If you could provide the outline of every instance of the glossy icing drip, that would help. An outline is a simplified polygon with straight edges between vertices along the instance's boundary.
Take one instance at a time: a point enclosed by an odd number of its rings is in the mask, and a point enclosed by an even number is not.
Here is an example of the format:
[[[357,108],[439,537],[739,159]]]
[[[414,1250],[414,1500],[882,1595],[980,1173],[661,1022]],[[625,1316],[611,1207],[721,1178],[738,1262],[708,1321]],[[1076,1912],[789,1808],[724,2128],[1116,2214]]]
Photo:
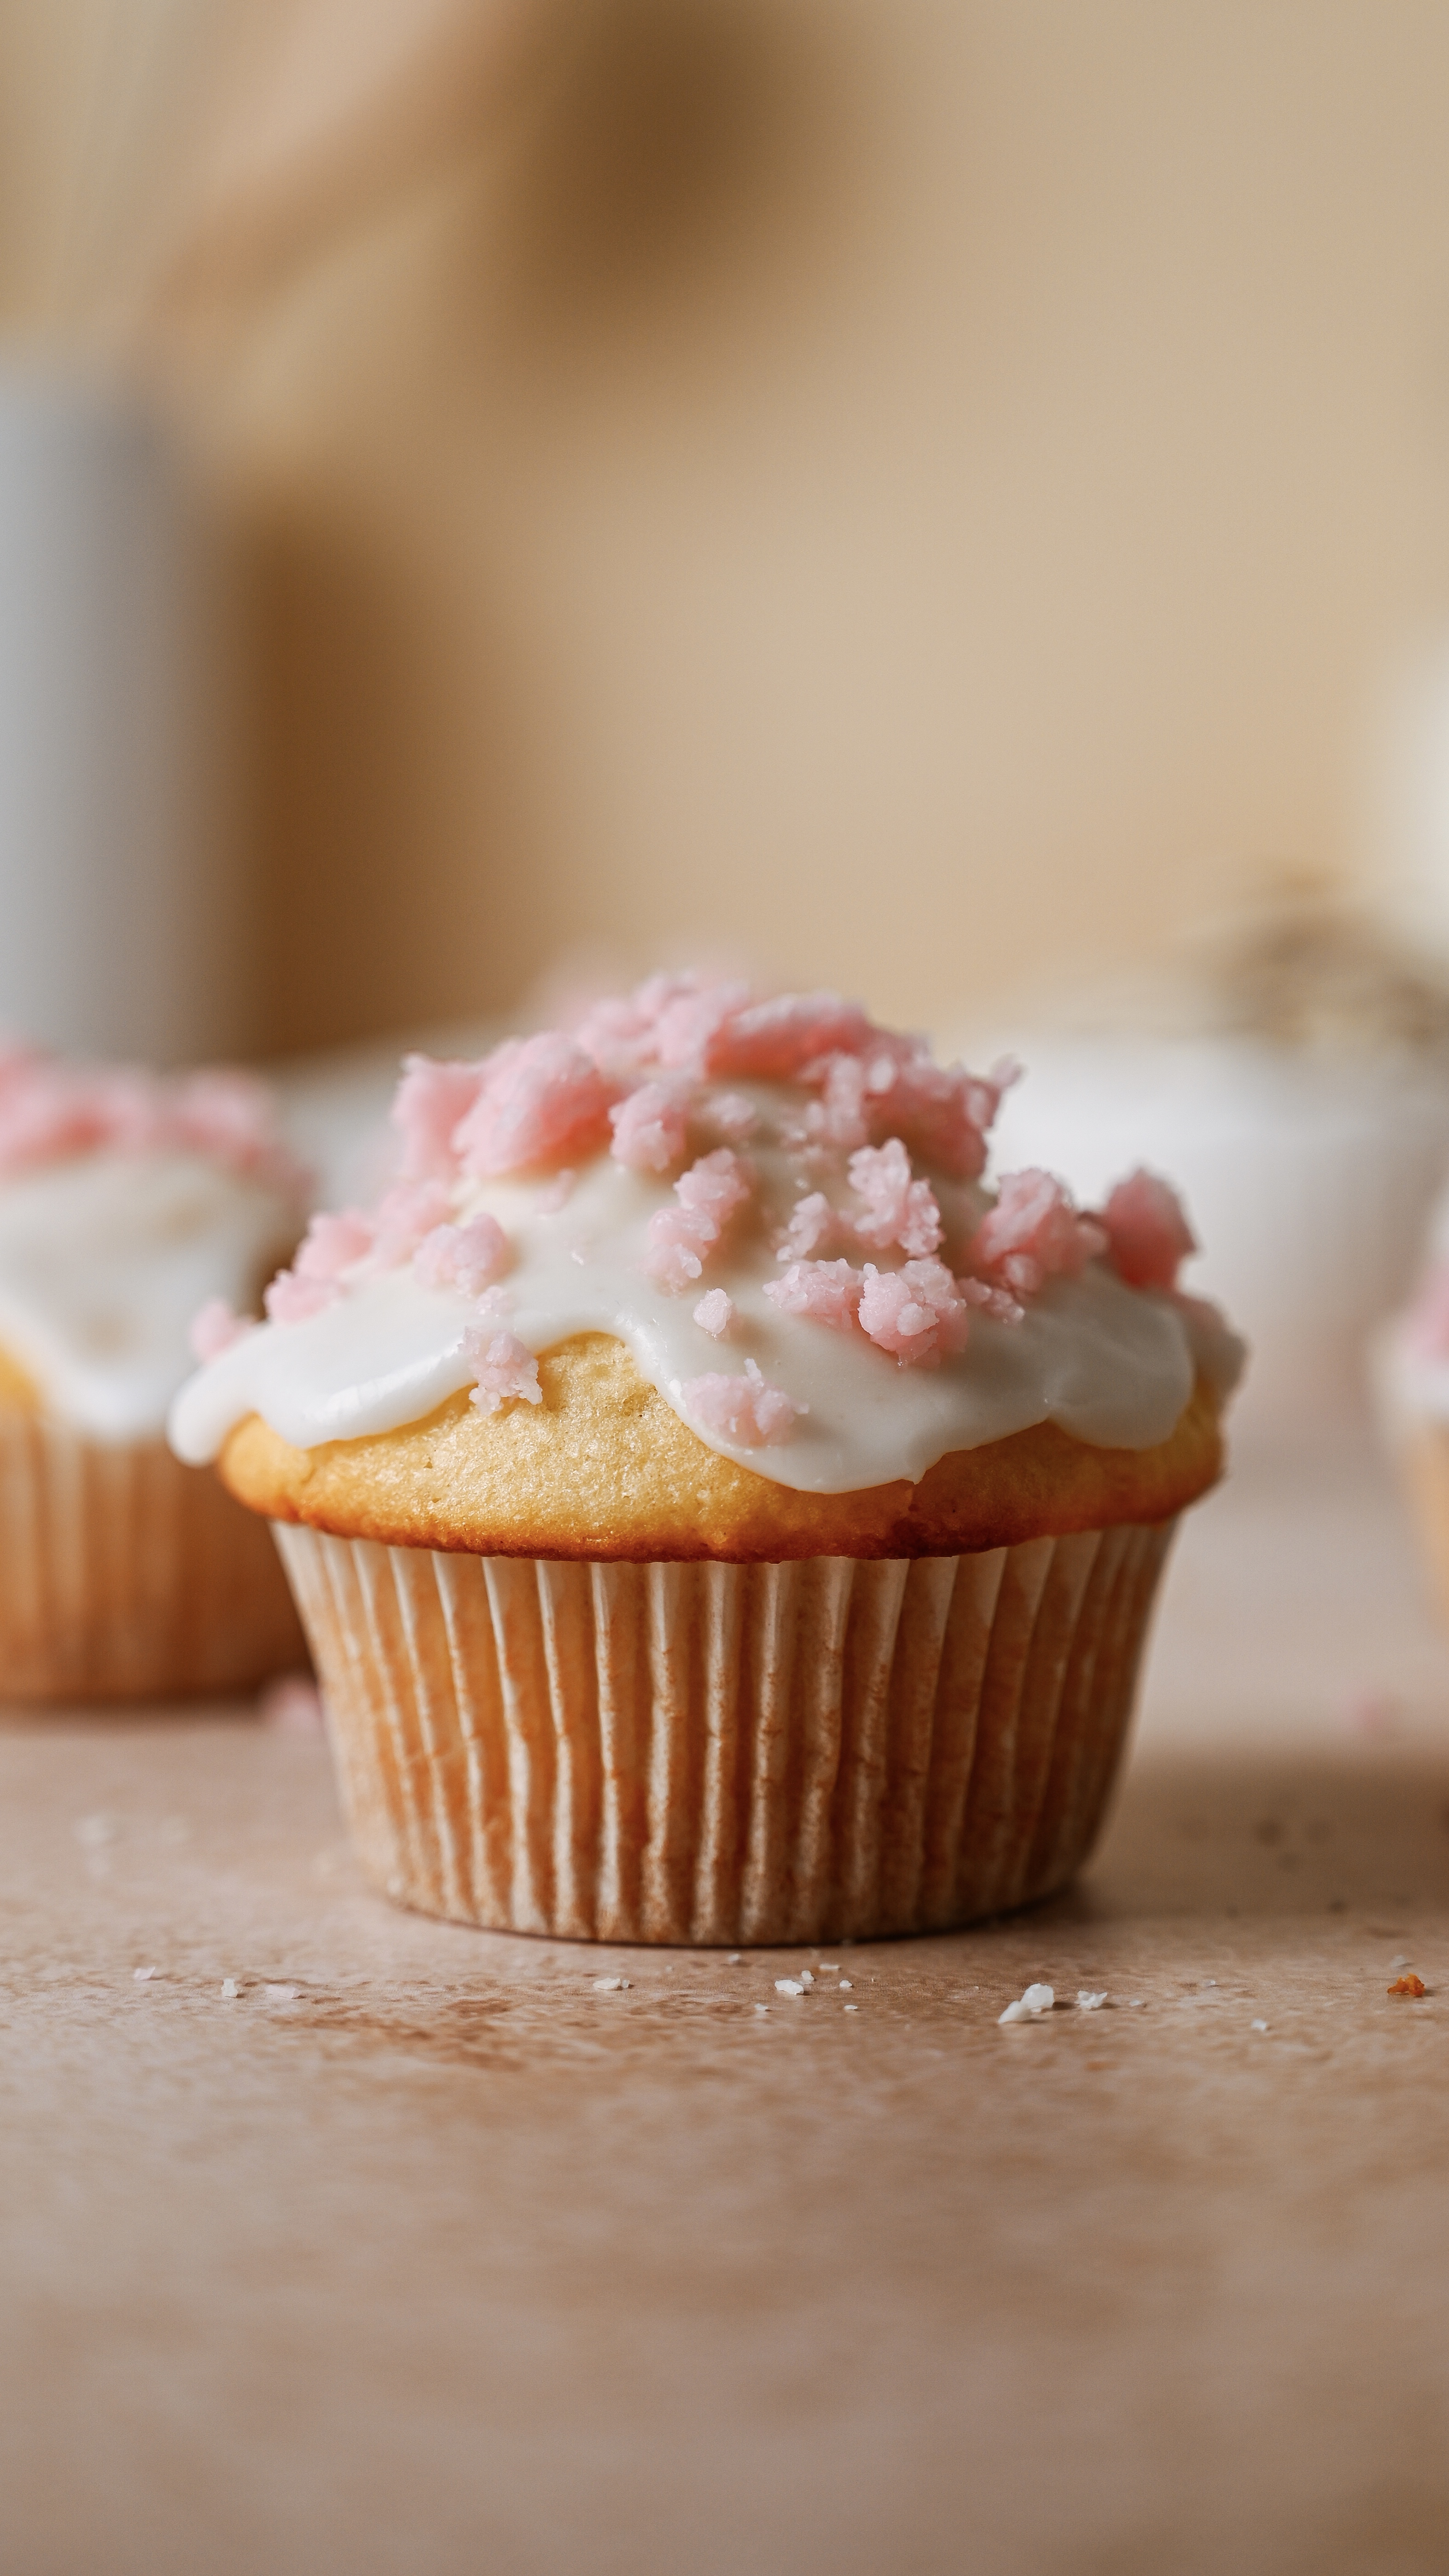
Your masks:
[[[197,1150],[86,1151],[24,1171],[0,1184],[0,1344],[32,1380],[48,1410],[98,1440],[118,1442],[161,1435],[171,1399],[193,1364],[187,1331],[199,1305],[218,1292],[245,1306],[297,1230],[296,1200],[268,1174],[247,1174]]]

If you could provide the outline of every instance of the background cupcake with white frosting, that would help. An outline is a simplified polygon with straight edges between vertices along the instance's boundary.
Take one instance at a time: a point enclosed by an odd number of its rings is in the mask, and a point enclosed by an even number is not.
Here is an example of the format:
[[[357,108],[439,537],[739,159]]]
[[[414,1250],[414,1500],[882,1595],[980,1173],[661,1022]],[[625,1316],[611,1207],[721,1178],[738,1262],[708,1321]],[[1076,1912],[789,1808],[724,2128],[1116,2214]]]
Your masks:
[[[172,1407],[172,1440],[186,1460],[217,1457],[231,1491],[276,1522],[329,1700],[343,1783],[365,1860],[392,1894],[464,1920],[616,1938],[758,1940],[935,1927],[1039,1894],[1071,1873],[1092,1838],[1120,1747],[1152,1593],[1174,1517],[1220,1473],[1219,1415],[1242,1354],[1219,1316],[1175,1287],[1192,1236],[1168,1187],[1139,1171],[1087,1214],[1041,1170],[983,1185],[988,1133],[1013,1067],[974,1077],[827,993],[759,1000],[743,987],[661,977],[564,1032],[508,1041],[477,1064],[410,1060],[395,1102],[403,1172],[376,1209],[316,1217],[296,1262]]]
[[[138,1698],[247,1687],[304,1657],[292,1607],[256,1524],[209,1478],[182,1467],[164,1443],[166,1408],[196,1360],[191,1326],[201,1311],[201,1348],[211,1348],[219,1314],[249,1300],[298,1236],[305,1208],[304,1178],[283,1146],[270,1091],[251,1075],[220,1069],[163,1077],[133,1068],[77,1065],[11,1046],[0,1061],[0,1693],[15,1702]]]

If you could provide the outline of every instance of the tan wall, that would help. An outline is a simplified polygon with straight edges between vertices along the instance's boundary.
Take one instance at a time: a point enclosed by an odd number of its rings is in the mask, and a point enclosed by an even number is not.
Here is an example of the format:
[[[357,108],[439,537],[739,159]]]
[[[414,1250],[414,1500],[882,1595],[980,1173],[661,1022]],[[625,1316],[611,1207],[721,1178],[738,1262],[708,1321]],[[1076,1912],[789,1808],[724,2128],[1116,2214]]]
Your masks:
[[[509,1001],[564,947],[604,946],[628,964],[706,944],[864,992],[886,1012],[940,1025],[1004,983],[1137,952],[1279,859],[1357,864],[1363,727],[1387,658],[1449,607],[1449,10],[1428,0],[958,0],[597,0],[579,34],[566,15],[489,135],[256,303],[191,372],[190,414],[246,541],[259,652],[257,834],[268,887],[270,1040],[294,1045]],[[36,140],[74,130],[75,66],[104,14],[92,0],[11,0],[0,17],[0,284],[18,320],[41,318],[58,217],[57,154]]]

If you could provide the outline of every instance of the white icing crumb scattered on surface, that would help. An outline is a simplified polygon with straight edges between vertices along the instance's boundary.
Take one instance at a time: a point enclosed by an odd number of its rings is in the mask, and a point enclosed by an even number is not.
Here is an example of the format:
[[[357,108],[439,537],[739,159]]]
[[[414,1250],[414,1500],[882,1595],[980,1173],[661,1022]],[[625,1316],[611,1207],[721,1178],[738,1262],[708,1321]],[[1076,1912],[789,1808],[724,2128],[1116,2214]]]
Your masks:
[[[295,1985],[269,1982],[265,1986],[264,1990],[268,1999],[277,2002],[290,2002],[297,1999],[299,1990]]]
[[[822,1960],[819,1964],[822,1973],[838,1973],[838,1963],[826,1962]]]
[[[222,1981],[221,1992],[223,1999],[232,2000],[237,1998],[239,1994],[239,1987],[238,1980],[233,1977],[227,1977]]]
[[[842,1977],[840,1981],[840,1992],[846,1992],[853,1991],[853,1980]]]
[[[845,2012],[855,2012],[860,2009],[855,2003],[848,2003],[842,2007]]]
[[[1008,2024],[1038,2018],[1053,2009],[1055,2000],[1053,1987],[1043,1983],[1031,1983],[1019,1999],[1009,2004],[999,2017],[999,2023]]]
[[[1394,1955],[1388,1963],[1391,1972],[1399,1972],[1412,1964],[1410,1957],[1406,1954],[1399,1953]]]
[[[1078,1990],[1077,2008],[1084,2011],[1098,2011],[1107,2004],[1108,1998],[1106,1991]]]
[[[807,1990],[813,1988],[815,1981],[813,1972],[808,1969],[801,1969],[798,1982]]]
[[[597,1978],[593,1981],[593,1991],[600,1993],[615,1992],[628,1990],[629,1981],[621,1976]]]
[[[1134,1998],[1129,2000],[1128,2009],[1141,2009],[1145,2008],[1144,1999],[1138,1998]]]
[[[1265,2019],[1254,2019],[1251,2024],[1252,2031],[1266,2033],[1270,2027]]]
[[[754,2004],[753,2009],[756,2015],[767,2015],[770,2009],[769,2005],[758,2002]]]
[[[154,1966],[140,1967],[133,1970],[133,1978],[136,1983],[143,1983],[152,1980],[158,1972]]]
[[[800,1980],[785,1978],[774,1980],[775,1989],[777,1993],[799,1999],[805,1995],[807,1988]]]
[[[742,1959],[742,1954],[738,1952],[728,1954],[727,1960],[726,1964],[740,1964]]]

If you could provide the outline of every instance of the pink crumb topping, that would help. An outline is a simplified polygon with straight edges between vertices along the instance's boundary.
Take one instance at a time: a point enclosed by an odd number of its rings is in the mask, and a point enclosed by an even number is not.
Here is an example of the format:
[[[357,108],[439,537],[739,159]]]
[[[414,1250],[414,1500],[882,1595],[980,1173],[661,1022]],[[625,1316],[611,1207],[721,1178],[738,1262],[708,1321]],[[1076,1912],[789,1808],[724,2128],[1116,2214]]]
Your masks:
[[[725,1290],[717,1288],[706,1293],[693,1309],[693,1322],[713,1338],[719,1339],[724,1337],[735,1318],[736,1308]]]
[[[673,1185],[678,1206],[659,1209],[650,1219],[644,1268],[649,1276],[672,1293],[681,1293],[701,1275],[703,1264],[719,1243],[727,1223],[750,1196],[750,1185],[737,1155],[730,1148],[721,1148],[695,1162]]]
[[[880,1271],[867,1264],[859,1304],[859,1323],[870,1339],[904,1363],[937,1363],[941,1357],[959,1352],[966,1343],[970,1310],[949,1270],[939,1260],[924,1258],[908,1261],[900,1271]]]
[[[90,1151],[191,1151],[297,1199],[305,1188],[305,1176],[284,1145],[272,1091],[257,1077],[237,1069],[211,1068],[169,1078],[135,1067],[72,1065],[17,1047],[0,1056],[0,1176]]]
[[[791,1435],[796,1419],[808,1411],[808,1407],[766,1382],[754,1360],[748,1360],[744,1377],[711,1372],[685,1382],[681,1391],[686,1408],[705,1431],[744,1447],[781,1445]]]
[[[338,1301],[341,1292],[335,1281],[302,1276],[293,1270],[285,1269],[277,1274],[264,1293],[264,1306],[269,1319],[280,1326],[301,1323],[324,1311]]]
[[[463,1350],[477,1377],[471,1400],[483,1413],[492,1414],[506,1401],[520,1400],[534,1404],[542,1402],[536,1357],[510,1331],[494,1329],[491,1324],[465,1332]]]
[[[778,1245],[777,1258],[786,1261],[807,1259],[819,1253],[840,1230],[841,1219],[825,1194],[817,1191],[804,1196],[796,1202]]]
[[[419,1053],[404,1057],[404,1070],[390,1111],[391,1122],[403,1138],[401,1174],[404,1181],[451,1180],[457,1173],[457,1159],[454,1140],[458,1127],[476,1101],[487,1069],[483,1063],[435,1060]]]
[[[798,1076],[808,1064],[833,1052],[858,1052],[871,1038],[871,1024],[861,1007],[832,992],[781,995],[728,1010],[722,1016],[704,1048],[704,1071],[728,1076],[786,1079]]]
[[[934,1253],[942,1241],[943,1229],[936,1197],[928,1182],[915,1180],[906,1146],[898,1136],[878,1148],[865,1146],[852,1153],[848,1167],[851,1187],[863,1203],[863,1213],[854,1219],[854,1230],[862,1241],[878,1250],[898,1245],[909,1255],[921,1257]]]
[[[1106,1248],[1107,1234],[1095,1219],[1079,1214],[1065,1185],[1045,1171],[1030,1168],[1002,1178],[996,1204],[983,1221],[969,1249],[970,1265],[991,1283],[1008,1289],[1018,1298],[1036,1295],[1051,1275],[1078,1275],[1087,1262]]]
[[[304,1278],[322,1281],[333,1280],[372,1249],[375,1228],[372,1219],[356,1210],[333,1214],[320,1212],[311,1217],[304,1240],[294,1257],[294,1270]]]
[[[757,1131],[760,1115],[746,1096],[741,1093],[726,1091],[710,1095],[703,1105],[701,1114],[708,1125],[732,1144],[741,1144]]]
[[[792,1262],[781,1278],[764,1282],[763,1294],[782,1311],[824,1323],[835,1329],[850,1332],[856,1325],[866,1275],[843,1259],[832,1262],[803,1260]]]
[[[679,1161],[685,1151],[686,1115],[678,1101],[658,1083],[645,1083],[608,1112],[613,1134],[611,1156],[630,1170],[663,1174]]]
[[[238,1316],[224,1296],[216,1296],[206,1301],[192,1318],[188,1338],[193,1355],[202,1364],[217,1358],[252,1329],[249,1319]]]
[[[449,1188],[439,1179],[396,1182],[383,1196],[377,1213],[369,1266],[379,1270],[397,1268],[408,1262],[428,1233],[448,1219],[451,1203]]]
[[[1198,1247],[1177,1194],[1166,1181],[1141,1166],[1113,1188],[1100,1217],[1106,1231],[1108,1257],[1117,1274],[1132,1288],[1174,1290],[1180,1266]]]
[[[423,1286],[439,1289],[454,1288],[475,1299],[498,1278],[507,1265],[510,1249],[507,1236],[495,1218],[483,1211],[460,1225],[445,1223],[434,1227],[423,1239],[413,1256],[413,1271]]]
[[[580,1046],[558,1032],[544,1032],[527,1039],[506,1041],[485,1060],[481,1089],[454,1132],[454,1146],[465,1171],[481,1177],[501,1176],[553,1161],[571,1148],[590,1148],[606,1140],[609,1090],[596,1063]]]

